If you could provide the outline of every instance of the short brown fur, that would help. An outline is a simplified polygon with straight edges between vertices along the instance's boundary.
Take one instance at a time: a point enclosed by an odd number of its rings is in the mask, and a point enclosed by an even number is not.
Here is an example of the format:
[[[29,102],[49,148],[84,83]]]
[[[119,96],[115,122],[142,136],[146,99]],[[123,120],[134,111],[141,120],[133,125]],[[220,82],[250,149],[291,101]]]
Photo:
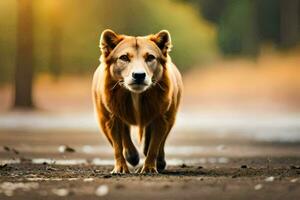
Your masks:
[[[130,138],[130,126],[134,125],[139,127],[140,140],[145,136],[144,153],[146,157],[144,166],[138,171],[142,173],[155,173],[164,169],[166,164],[164,153],[164,147],[165,141],[175,121],[176,115],[180,101],[182,90],[182,82],[180,73],[172,62],[168,54],[171,43],[166,37],[169,37],[168,32],[164,31],[157,34],[144,37],[134,37],[135,40],[131,40],[133,37],[116,34],[110,30],[106,30],[102,34],[100,45],[102,51],[101,62],[94,75],[92,91],[95,109],[101,129],[104,133],[114,149],[115,161],[115,166],[112,173],[129,173],[126,160],[133,165],[139,164],[139,155]],[[131,46],[136,46],[136,49],[142,49],[144,43],[150,45],[153,49],[157,48],[157,61],[155,70],[152,71],[153,75],[152,79],[155,80],[149,88],[142,92],[136,94],[122,85],[122,79],[114,77],[119,71],[113,72],[113,66],[117,61],[115,49],[121,46],[121,40],[123,46],[134,42]],[[165,43],[158,44],[161,40]],[[137,44],[138,40],[141,44]],[[131,50],[135,54],[135,50]],[[159,80],[154,79],[159,77]]]

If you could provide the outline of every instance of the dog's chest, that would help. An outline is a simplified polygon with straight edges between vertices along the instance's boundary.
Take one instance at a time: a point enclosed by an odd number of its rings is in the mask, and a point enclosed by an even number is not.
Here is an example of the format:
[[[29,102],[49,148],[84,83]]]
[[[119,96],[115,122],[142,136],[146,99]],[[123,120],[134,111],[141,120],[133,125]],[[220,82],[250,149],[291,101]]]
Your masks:
[[[143,105],[142,105],[141,106],[140,98],[140,94],[132,93],[130,95],[131,98],[128,98],[127,105],[127,106],[131,107],[131,111],[125,114],[124,118],[127,120],[131,119],[130,122],[130,123],[135,125],[140,124],[142,123],[141,118],[142,113],[143,109]],[[130,115],[132,115],[132,117],[127,117]],[[146,105],[144,105],[144,106],[148,106]]]
[[[111,97],[107,102],[111,112],[118,117],[128,124],[135,125],[141,124],[140,123],[140,112],[141,114],[140,107],[140,98],[138,94],[131,94],[130,92],[124,91],[117,91],[117,92],[111,95],[110,97]]]
[[[111,112],[118,117],[128,124],[135,125],[146,125],[150,123],[154,118],[163,113],[167,109],[167,105],[166,105],[162,95],[158,96],[150,93],[140,94],[135,94],[125,91],[118,91],[108,96],[110,97],[107,102]]]
[[[140,107],[139,98],[139,94],[131,93],[132,106],[134,110],[135,113],[138,114]]]

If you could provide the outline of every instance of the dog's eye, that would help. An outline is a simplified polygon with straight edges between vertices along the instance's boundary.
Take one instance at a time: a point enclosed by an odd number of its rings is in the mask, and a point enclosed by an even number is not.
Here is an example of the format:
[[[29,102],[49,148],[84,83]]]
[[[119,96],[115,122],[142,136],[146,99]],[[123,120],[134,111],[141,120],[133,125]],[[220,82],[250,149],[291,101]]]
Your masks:
[[[147,54],[146,60],[145,58],[146,62],[150,62],[154,60],[155,58],[155,56],[151,54],[149,54],[148,56]]]
[[[121,60],[127,62],[131,61],[130,60],[128,56],[129,55],[122,55],[118,58]]]

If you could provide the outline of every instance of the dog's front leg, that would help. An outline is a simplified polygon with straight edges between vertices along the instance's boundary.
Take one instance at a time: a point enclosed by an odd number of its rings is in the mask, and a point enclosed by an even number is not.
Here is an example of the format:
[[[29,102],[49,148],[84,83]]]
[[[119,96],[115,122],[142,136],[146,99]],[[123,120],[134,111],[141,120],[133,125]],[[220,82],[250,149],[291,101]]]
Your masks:
[[[125,127],[122,121],[119,119],[115,117],[113,117],[108,121],[107,125],[107,129],[111,132],[110,133],[112,139],[112,143],[114,150],[115,165],[113,170],[111,172],[112,174],[125,173],[129,173],[129,170],[124,157],[122,153],[123,149],[122,138],[122,134],[124,133],[124,129]]]
[[[158,173],[156,166],[157,157],[158,155],[160,146],[166,136],[168,128],[168,123],[166,119],[162,116],[161,116],[156,119],[149,125],[151,127],[149,127],[151,131],[150,136],[150,142],[149,147],[145,161],[144,165],[141,170],[140,173]]]

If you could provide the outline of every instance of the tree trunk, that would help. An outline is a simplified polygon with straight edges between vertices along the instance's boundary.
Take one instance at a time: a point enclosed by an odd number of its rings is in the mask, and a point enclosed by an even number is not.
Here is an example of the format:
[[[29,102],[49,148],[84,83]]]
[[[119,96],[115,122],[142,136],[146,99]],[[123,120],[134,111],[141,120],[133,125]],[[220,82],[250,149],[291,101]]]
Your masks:
[[[298,0],[281,0],[280,5],[281,10],[280,14],[281,20],[280,25],[280,29],[281,45],[284,47],[291,47],[296,45],[299,40],[299,13],[300,15],[299,10],[300,4]]]
[[[14,107],[19,108],[34,108],[32,97],[34,59],[33,50],[34,46],[33,35],[33,5],[32,0],[18,0],[18,11],[17,34],[17,50],[16,57],[15,80],[15,94]]]
[[[62,51],[62,19],[61,0],[50,0],[48,6],[49,4],[50,20],[50,64],[50,70],[56,78],[60,75],[61,71],[61,67],[62,61],[61,57]]]

